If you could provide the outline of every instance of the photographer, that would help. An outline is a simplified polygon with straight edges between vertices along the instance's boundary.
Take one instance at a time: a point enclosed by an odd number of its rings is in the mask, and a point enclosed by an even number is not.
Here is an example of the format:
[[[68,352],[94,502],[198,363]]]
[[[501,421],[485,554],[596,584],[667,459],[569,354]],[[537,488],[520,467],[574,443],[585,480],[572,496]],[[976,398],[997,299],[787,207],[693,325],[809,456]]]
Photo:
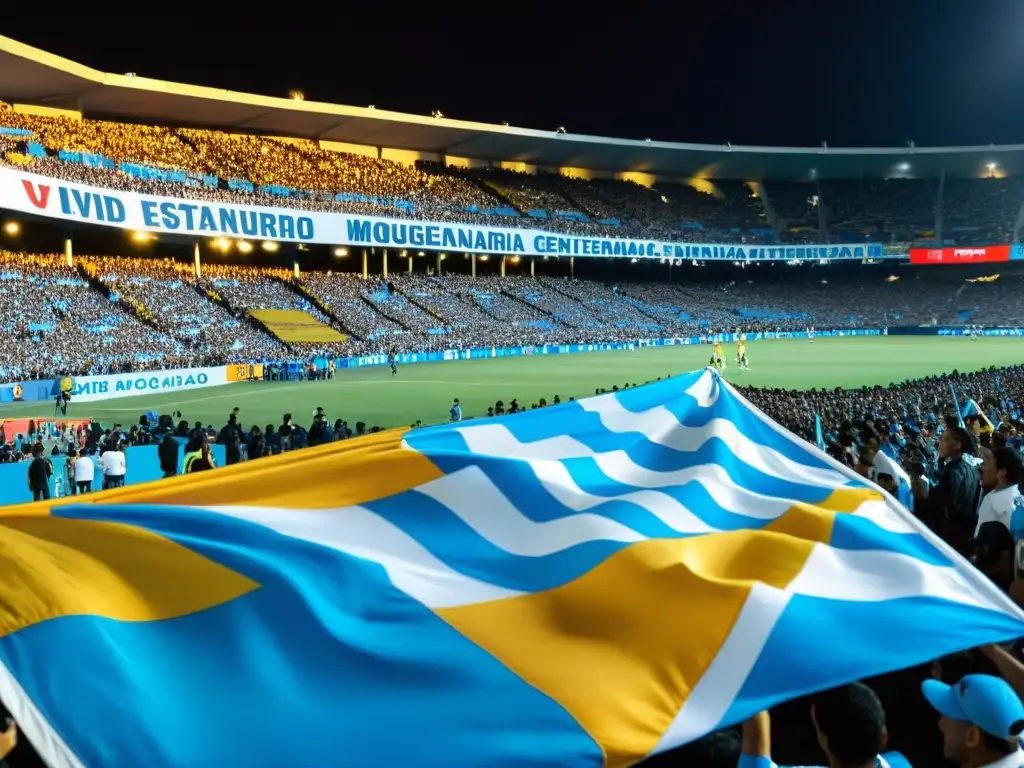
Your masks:
[[[28,471],[28,481],[29,487],[33,494],[33,501],[46,500],[50,499],[49,481],[53,471],[52,463],[44,455],[44,449],[42,444],[35,444],[32,449],[33,458]]]

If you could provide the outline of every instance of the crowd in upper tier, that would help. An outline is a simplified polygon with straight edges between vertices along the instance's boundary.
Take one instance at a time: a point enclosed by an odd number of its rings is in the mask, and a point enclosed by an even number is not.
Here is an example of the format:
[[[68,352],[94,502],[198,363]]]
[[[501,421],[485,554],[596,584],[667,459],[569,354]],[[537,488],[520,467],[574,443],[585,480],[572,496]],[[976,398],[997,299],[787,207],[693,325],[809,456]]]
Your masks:
[[[704,270],[693,266],[681,282],[587,280],[547,275],[469,276],[418,271],[365,279],[347,272],[304,272],[297,278],[287,269],[205,263],[198,279],[192,266],[164,258],[77,257],[71,267],[64,256],[19,254],[0,251],[0,328],[12,342],[0,349],[0,379],[13,380],[51,374],[55,367],[76,374],[220,363],[490,347],[635,341],[650,338],[695,337],[740,328],[749,333],[818,329],[880,328],[898,325],[1024,326],[1024,307],[1016,299],[1024,290],[1024,274],[1011,270],[995,279],[968,280],[960,270],[906,269],[901,277],[882,269],[734,270],[746,279],[700,278]],[[299,311],[342,335],[343,341],[287,344],[251,312],[269,309]]]
[[[652,187],[613,178],[588,180],[551,173],[530,173],[499,167],[456,168],[429,161],[410,165],[369,154],[344,153],[310,142],[220,132],[26,114],[0,102],[0,164],[82,183],[174,197],[540,229],[580,235],[639,237],[666,241],[716,243],[824,243],[875,242],[895,244],[941,240],[959,244],[1002,244],[1016,238],[1024,196],[1024,182],[1015,178],[947,179],[943,185],[936,180],[903,178],[747,183],[723,180],[682,183],[659,181]]]

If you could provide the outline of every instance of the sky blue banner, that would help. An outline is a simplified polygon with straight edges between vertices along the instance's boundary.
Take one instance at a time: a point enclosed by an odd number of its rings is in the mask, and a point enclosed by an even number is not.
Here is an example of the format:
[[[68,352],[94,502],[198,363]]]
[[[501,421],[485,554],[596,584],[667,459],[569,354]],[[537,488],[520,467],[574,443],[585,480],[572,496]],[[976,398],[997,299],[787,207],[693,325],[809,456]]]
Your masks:
[[[57,380],[41,380],[37,381],[29,381],[0,384],[0,403],[31,401],[42,401],[52,399],[55,394]]]
[[[1019,260],[1024,259],[1024,244],[1014,244],[1011,249],[1011,260]]]
[[[387,248],[535,256],[754,261],[856,260],[884,258],[882,245],[864,243],[796,246],[667,242],[635,238],[568,235],[533,229],[459,223],[435,222],[266,206],[243,205],[165,197],[89,186],[0,167],[0,208],[75,222],[112,226],[126,229],[192,237],[225,237]]]

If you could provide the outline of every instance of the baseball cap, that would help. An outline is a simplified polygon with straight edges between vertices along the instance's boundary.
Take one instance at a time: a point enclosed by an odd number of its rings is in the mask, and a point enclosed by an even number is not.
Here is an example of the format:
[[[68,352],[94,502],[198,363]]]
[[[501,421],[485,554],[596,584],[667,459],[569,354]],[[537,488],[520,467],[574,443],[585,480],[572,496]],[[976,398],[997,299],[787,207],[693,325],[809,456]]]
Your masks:
[[[937,680],[927,680],[922,683],[922,693],[931,706],[941,714],[952,719],[971,723],[992,736],[1008,741],[1019,736],[1024,729],[1024,705],[1012,687],[1001,678],[988,675],[974,674],[963,677],[958,683],[947,685]]]

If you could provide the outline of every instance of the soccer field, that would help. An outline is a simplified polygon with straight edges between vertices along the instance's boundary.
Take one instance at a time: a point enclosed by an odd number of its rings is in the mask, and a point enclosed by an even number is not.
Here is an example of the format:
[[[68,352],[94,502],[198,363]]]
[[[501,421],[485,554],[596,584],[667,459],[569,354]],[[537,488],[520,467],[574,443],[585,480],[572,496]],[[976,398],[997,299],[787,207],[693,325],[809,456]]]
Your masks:
[[[97,403],[70,404],[67,415],[96,418],[105,424],[134,422],[149,409],[164,413],[179,409],[186,420],[222,426],[232,408],[238,406],[243,424],[278,425],[285,411],[293,414],[297,422],[307,424],[314,409],[322,405],[331,421],[344,417],[352,427],[360,420],[369,426],[398,427],[420,420],[426,424],[445,421],[453,398],[460,398],[465,417],[481,415],[500,398],[507,406],[514,397],[525,408],[543,397],[550,403],[556,394],[565,400],[594,394],[595,389],[643,382],[707,366],[710,346],[679,346],[622,351],[401,365],[395,379],[386,366],[341,371],[334,380],[319,382],[245,382],[201,391],[121,398]],[[953,371],[1024,363],[1024,340],[1006,338],[978,339],[923,337],[865,337],[837,339],[762,341],[748,343],[751,371],[740,372],[735,363],[735,344],[726,345],[728,366],[724,376],[733,383],[801,389],[882,384]],[[0,407],[0,417],[50,416],[53,406],[47,403],[23,403]]]

